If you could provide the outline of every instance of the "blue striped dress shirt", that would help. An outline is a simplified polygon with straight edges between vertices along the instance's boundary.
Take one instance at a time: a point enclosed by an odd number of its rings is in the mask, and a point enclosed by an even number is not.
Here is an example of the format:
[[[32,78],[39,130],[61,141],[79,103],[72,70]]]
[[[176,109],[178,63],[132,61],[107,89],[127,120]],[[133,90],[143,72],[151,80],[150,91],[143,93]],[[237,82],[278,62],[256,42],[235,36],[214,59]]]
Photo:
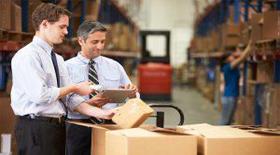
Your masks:
[[[94,59],[95,63],[94,66],[97,72],[99,84],[103,86],[105,88],[119,88],[119,86],[124,85],[131,83],[124,69],[117,61],[101,56],[98,57]],[[66,61],[66,65],[70,76],[72,80],[72,82],[77,83],[85,81],[88,81],[89,59],[88,59],[81,55],[79,52],[77,56]],[[84,119],[89,117],[80,114],[76,112],[69,112],[69,118],[74,119]],[[106,109],[111,109],[117,107],[117,103],[108,103],[101,108]],[[89,98],[89,96],[84,96],[85,100]]]

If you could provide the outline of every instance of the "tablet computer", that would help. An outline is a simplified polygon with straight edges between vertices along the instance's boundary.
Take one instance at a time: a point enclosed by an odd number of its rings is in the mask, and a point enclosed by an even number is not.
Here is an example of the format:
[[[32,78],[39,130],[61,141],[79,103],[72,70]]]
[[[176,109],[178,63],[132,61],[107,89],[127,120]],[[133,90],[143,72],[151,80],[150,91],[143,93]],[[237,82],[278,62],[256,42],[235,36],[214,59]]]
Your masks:
[[[133,94],[133,90],[123,89],[105,89],[107,90],[103,90],[103,91],[99,93],[103,96],[112,100],[111,102],[114,103],[122,103],[126,102],[126,99],[130,97],[129,96],[132,92]]]

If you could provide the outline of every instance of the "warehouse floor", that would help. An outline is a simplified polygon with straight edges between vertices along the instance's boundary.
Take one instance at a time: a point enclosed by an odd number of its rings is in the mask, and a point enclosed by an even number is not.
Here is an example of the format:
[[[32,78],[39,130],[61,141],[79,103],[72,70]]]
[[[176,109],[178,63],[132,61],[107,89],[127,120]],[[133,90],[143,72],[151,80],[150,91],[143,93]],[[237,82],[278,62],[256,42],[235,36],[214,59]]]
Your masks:
[[[202,96],[196,89],[185,86],[186,87],[173,87],[173,98],[172,102],[156,102],[146,101],[146,103],[154,103],[171,104],[180,108],[183,112],[185,117],[185,121],[184,124],[205,123],[214,124],[212,125],[218,124],[219,120],[219,116],[220,112],[216,109],[214,107],[213,103],[212,103]],[[175,127],[179,121],[179,115],[175,110],[171,109],[169,109],[157,108],[156,111],[164,111],[165,119],[164,123],[165,127]],[[155,124],[155,118],[150,118],[144,123],[149,124]]]

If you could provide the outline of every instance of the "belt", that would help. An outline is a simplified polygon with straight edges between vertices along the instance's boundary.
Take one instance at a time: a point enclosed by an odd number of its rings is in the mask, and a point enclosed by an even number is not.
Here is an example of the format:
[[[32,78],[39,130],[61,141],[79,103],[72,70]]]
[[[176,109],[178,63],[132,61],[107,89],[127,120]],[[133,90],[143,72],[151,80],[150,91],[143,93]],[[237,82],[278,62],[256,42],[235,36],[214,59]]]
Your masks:
[[[38,116],[37,116],[30,114],[29,115],[19,116],[20,119],[36,120],[40,121],[44,121],[52,123],[59,123],[57,124],[63,123],[65,122],[66,118],[65,116],[55,117]]]

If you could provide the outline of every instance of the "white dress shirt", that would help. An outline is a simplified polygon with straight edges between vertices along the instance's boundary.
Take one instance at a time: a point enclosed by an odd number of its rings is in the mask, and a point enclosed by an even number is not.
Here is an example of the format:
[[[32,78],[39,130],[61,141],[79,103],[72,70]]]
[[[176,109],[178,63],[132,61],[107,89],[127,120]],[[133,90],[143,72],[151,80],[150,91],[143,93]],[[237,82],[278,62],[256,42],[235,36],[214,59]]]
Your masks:
[[[57,81],[55,72],[51,58],[51,54],[52,48],[49,44],[40,38],[35,36],[33,39],[33,41],[18,51],[12,59],[12,68],[13,84],[11,92],[11,105],[13,110],[15,114],[21,116],[29,114],[33,114],[41,116],[58,116],[65,115],[65,110],[62,104],[58,99],[60,88],[57,87]],[[60,83],[61,87],[69,85],[71,83],[66,66],[62,57],[56,54],[57,61],[59,69]],[[83,98],[77,95],[69,95],[63,99],[67,106],[72,110],[84,100]]]

